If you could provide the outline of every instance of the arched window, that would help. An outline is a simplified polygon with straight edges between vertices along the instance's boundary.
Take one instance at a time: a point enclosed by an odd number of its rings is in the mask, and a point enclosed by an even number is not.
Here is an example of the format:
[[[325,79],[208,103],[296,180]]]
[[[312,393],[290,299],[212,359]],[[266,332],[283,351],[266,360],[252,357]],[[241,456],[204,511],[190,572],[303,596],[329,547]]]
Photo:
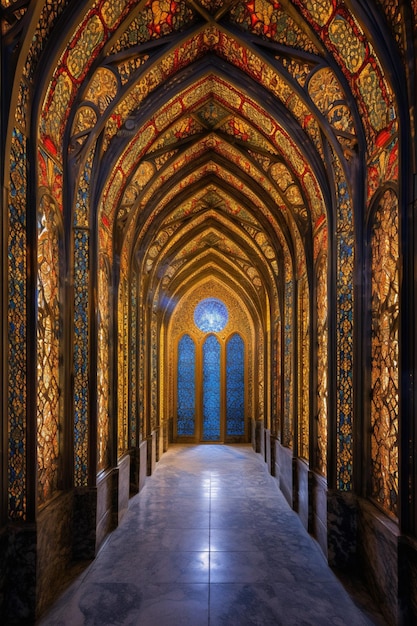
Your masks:
[[[177,436],[194,436],[195,432],[195,346],[194,342],[189,335],[184,335],[181,339],[178,346],[177,390]]]
[[[220,373],[220,343],[214,335],[210,335],[205,341],[203,347],[203,441],[220,441],[220,435],[221,399],[220,390],[220,384],[221,380]]]
[[[176,418],[174,428],[174,437],[180,439],[207,442],[236,442],[245,441],[247,416],[246,399],[246,366],[245,341],[230,321],[228,307],[218,298],[205,298],[199,302],[193,311],[194,328],[184,335],[180,335],[177,348],[176,405]]]
[[[245,352],[244,343],[240,335],[236,333],[228,340],[226,355],[226,430],[227,436],[243,436],[245,425],[244,417],[245,395],[244,373],[245,363]]]
[[[220,300],[216,298],[206,298],[198,303],[194,312],[194,320],[197,327],[204,332],[219,332],[224,329],[228,321],[228,311],[226,305]]]

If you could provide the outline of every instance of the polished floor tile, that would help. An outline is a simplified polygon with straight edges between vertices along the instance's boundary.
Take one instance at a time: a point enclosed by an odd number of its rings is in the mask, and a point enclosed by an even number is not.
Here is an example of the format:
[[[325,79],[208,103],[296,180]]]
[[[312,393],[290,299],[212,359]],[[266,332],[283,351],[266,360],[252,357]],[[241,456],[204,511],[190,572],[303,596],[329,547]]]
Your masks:
[[[219,445],[189,446],[174,445],[162,458],[140,493],[130,500],[128,511],[119,527],[110,535],[94,561],[73,583],[39,622],[39,626],[279,626],[347,626],[369,626],[377,622],[360,611],[330,569],[317,545],[305,531],[298,516],[292,511],[258,455],[247,445],[223,446]]]

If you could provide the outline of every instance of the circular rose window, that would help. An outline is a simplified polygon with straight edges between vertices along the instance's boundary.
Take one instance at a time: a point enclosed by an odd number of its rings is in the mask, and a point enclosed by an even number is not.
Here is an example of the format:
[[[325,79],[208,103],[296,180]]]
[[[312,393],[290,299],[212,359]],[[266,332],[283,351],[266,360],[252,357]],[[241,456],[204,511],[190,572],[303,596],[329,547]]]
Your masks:
[[[228,321],[228,311],[226,305],[220,300],[216,298],[206,298],[198,303],[194,312],[194,320],[197,327],[204,332],[219,332],[225,327]]]

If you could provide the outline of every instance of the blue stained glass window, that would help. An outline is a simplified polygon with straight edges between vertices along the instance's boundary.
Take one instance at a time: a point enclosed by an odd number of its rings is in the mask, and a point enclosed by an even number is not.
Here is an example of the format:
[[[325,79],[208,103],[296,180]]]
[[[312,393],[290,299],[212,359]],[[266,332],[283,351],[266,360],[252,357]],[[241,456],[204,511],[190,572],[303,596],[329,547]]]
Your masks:
[[[178,362],[177,385],[177,436],[193,436],[195,431],[195,346],[193,341],[189,335],[184,335],[181,339],[178,346]]]
[[[220,392],[220,345],[216,337],[212,335],[205,340],[203,348],[203,441],[220,441],[220,413],[221,409]]]
[[[227,345],[226,384],[226,432],[227,436],[244,436],[244,422],[244,343],[242,339],[238,334],[234,334],[229,341]]]
[[[225,327],[228,321],[228,311],[226,305],[220,300],[216,298],[206,298],[198,303],[194,312],[194,320],[197,327],[204,332],[219,332]]]

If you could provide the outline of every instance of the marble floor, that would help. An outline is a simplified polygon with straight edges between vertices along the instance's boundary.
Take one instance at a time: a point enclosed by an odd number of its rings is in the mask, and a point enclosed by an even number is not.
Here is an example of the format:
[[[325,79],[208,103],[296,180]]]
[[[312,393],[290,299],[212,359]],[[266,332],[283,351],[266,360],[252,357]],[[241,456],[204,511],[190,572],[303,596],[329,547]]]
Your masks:
[[[303,528],[298,517],[289,507],[260,458],[249,445],[223,446],[219,445],[191,446],[173,445],[162,458],[141,492],[131,499],[128,512],[119,526],[107,540],[94,561],[85,569],[39,622],[40,626],[65,625],[108,626],[112,625],[147,626],[221,626],[272,625],[357,626],[381,623],[357,607],[328,566],[318,546]]]

